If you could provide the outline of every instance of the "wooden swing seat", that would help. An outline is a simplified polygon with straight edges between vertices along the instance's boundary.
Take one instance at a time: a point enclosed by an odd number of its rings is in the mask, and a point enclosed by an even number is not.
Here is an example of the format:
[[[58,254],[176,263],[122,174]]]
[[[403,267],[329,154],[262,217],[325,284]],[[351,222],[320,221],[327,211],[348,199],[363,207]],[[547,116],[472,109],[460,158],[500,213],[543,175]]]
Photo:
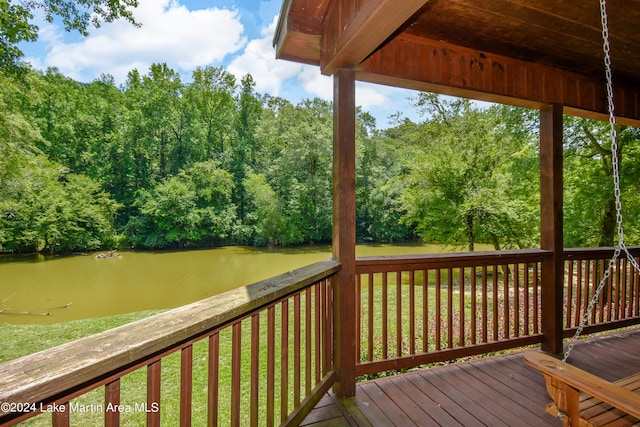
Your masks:
[[[564,425],[573,427],[600,426],[640,426],[640,372],[612,383],[578,368],[565,363],[547,354],[537,351],[528,351],[523,354],[525,362],[541,372],[544,376],[547,389],[554,402],[546,406],[546,411],[562,420]]]

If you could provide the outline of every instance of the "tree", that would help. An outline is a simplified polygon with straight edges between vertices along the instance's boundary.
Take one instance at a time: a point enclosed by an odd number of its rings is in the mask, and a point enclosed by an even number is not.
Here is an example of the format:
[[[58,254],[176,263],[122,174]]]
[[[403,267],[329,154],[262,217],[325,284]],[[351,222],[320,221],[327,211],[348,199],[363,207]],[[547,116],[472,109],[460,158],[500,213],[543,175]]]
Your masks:
[[[138,0],[32,0],[13,5],[11,0],[0,0],[0,70],[10,73],[25,73],[25,68],[20,66],[20,59],[24,54],[17,45],[24,41],[28,42],[37,40],[39,27],[32,23],[34,12],[40,11],[48,22],[53,22],[55,17],[61,18],[66,31],[77,31],[84,36],[88,35],[89,26],[100,27],[104,21],[108,23],[122,18],[134,25],[140,26],[135,20],[131,8],[138,7]]]
[[[375,123],[372,117],[367,113],[360,112],[357,116],[357,127],[356,140],[357,146],[356,185],[356,236],[359,241],[385,241],[389,242],[409,239],[414,237],[411,227],[401,221],[406,212],[401,203],[401,194],[403,186],[402,176],[407,162],[405,154],[411,150],[398,142],[399,135],[403,132],[402,127],[380,133],[375,131]]]
[[[332,238],[331,228],[332,208],[332,146],[333,124],[331,103],[318,99],[304,101],[298,105],[283,105],[270,129],[272,133],[268,137],[271,141],[270,154],[273,160],[266,174],[269,182],[280,198],[285,201],[284,209],[290,217],[290,221],[296,224],[300,234],[294,241],[310,243],[328,241]]]
[[[219,168],[219,163],[215,161],[197,163],[160,183],[150,190],[141,190],[135,204],[139,209],[139,214],[131,219],[127,227],[127,234],[134,244],[152,248],[198,246],[206,246],[223,243],[228,238],[235,219],[235,207],[231,202],[233,187],[233,179],[228,172]]]
[[[469,101],[462,99],[447,100],[431,94],[421,94],[417,103],[429,114],[429,120],[421,126],[420,139],[412,142],[423,149],[415,155],[407,176],[408,184],[403,193],[403,203],[407,211],[405,220],[415,225],[418,234],[426,241],[439,241],[458,244],[465,243],[472,252],[476,241],[492,242],[497,250],[504,246],[525,246],[533,237],[526,234],[524,226],[529,218],[530,206],[522,201],[511,197],[509,189],[513,181],[508,158],[522,149],[523,141],[511,134],[507,127],[498,126],[502,111],[496,108],[485,110],[472,107]]]
[[[63,166],[52,163],[40,155],[27,155],[24,160],[23,167],[15,172],[12,180],[0,189],[0,250],[11,252],[26,252],[39,251],[62,252],[97,249],[110,246],[114,243],[115,231],[113,225],[113,218],[119,206],[101,188],[100,184],[83,175],[67,174]]]
[[[565,245],[573,247],[596,246],[613,246],[617,243],[616,210],[613,183],[613,174],[610,129],[609,123],[579,118],[567,117],[565,121],[565,206],[564,210],[565,228]],[[617,147],[617,156],[619,161],[623,203],[627,221],[637,217],[638,209],[637,197],[638,185],[637,175],[640,159],[637,154],[640,147],[640,134],[636,128],[616,125]],[[629,231],[637,230],[636,221],[628,221]]]
[[[282,201],[271,187],[263,174],[256,174],[250,173],[245,180],[244,185],[247,195],[247,202],[252,208],[248,215],[246,223],[253,226],[255,230],[254,236],[254,243],[258,245],[287,245],[295,243],[299,243],[296,236],[299,236],[299,232],[295,224],[288,220],[288,216],[284,213]]]
[[[208,66],[203,68],[199,67],[193,72],[193,80],[187,87],[185,97],[193,110],[196,129],[198,133],[198,142],[199,152],[197,159],[201,161],[208,159],[222,160],[224,151],[232,133],[233,118],[235,114],[235,109],[233,97],[236,87],[235,77],[221,67],[214,67]]]
[[[230,164],[228,168],[234,177],[235,187],[233,200],[238,210],[238,218],[242,222],[246,219],[246,197],[244,183],[246,176],[255,170],[257,159],[257,139],[256,132],[262,109],[262,104],[255,92],[255,82],[250,75],[246,75],[241,82],[240,93],[237,102],[237,113],[235,121],[235,131],[236,138],[231,149]]]

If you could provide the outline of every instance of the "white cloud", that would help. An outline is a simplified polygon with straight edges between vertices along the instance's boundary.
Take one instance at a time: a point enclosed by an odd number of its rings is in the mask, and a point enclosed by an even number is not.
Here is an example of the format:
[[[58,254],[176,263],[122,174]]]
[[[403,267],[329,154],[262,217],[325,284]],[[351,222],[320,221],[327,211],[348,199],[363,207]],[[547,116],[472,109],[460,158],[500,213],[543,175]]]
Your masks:
[[[190,73],[196,66],[220,62],[227,56],[240,50],[247,41],[243,36],[244,29],[237,11],[213,8],[190,11],[184,6],[168,0],[141,0],[139,7],[135,11],[136,20],[142,24],[142,28],[137,28],[124,21],[118,21],[93,30],[89,36],[76,42],[63,42],[61,36],[50,32],[39,34],[50,44],[51,49],[42,61],[43,65],[58,67],[62,73],[79,80],[90,80],[102,73],[112,74],[118,83],[124,81],[128,71],[136,68],[144,74],[153,62],[164,62],[184,75],[184,72]]]
[[[356,87],[356,103],[365,110],[375,107],[388,106],[390,101],[388,94],[389,89],[382,86],[359,82]]]
[[[230,72],[235,75],[238,80],[250,73],[256,83],[256,91],[260,93],[266,93],[276,96],[280,96],[283,83],[288,80],[294,78],[299,75],[303,67],[301,64],[288,61],[275,59],[275,51],[272,45],[273,37],[279,16],[275,16],[270,25],[261,31],[261,37],[250,41],[246,46],[242,54],[232,60],[226,69]]]

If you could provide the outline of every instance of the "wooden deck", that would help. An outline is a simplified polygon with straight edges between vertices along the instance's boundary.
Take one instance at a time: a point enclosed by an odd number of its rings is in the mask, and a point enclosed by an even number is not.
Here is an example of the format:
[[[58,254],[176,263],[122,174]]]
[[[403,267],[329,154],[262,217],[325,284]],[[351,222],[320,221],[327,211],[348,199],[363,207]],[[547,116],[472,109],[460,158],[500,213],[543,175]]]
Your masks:
[[[562,426],[561,422],[545,412],[544,407],[550,400],[541,374],[523,363],[521,353],[514,353],[406,373],[358,383],[355,398],[342,402],[330,393],[324,397],[301,425],[306,426],[454,426]],[[640,371],[640,327],[619,333],[592,338],[577,343],[571,355],[570,363],[605,379],[613,381]]]

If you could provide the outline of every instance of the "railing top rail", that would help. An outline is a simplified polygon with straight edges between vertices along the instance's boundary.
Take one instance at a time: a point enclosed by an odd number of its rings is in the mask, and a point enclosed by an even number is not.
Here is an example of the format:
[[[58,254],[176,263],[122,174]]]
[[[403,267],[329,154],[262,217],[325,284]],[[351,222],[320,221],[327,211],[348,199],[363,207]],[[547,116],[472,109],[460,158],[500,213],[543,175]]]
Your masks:
[[[611,258],[614,252],[615,248],[611,247],[601,247],[597,248],[564,248],[564,258],[568,260],[575,259],[604,259]],[[640,246],[635,246],[631,247],[626,247],[633,256],[640,257]]]
[[[406,270],[453,267],[492,265],[499,265],[516,262],[534,262],[541,261],[546,257],[551,256],[553,252],[549,250],[535,249],[520,250],[485,251],[473,252],[445,253],[392,256],[378,256],[358,257],[356,261],[356,268],[359,273],[372,268],[387,269],[401,266]]]
[[[159,353],[194,339],[309,286],[332,275],[340,270],[340,263],[334,260],[326,260],[275,277],[233,290],[135,322],[11,361],[0,364],[0,402],[23,402],[36,403],[81,386],[86,383],[126,369],[140,361],[150,359]],[[0,417],[6,414],[0,409]]]

